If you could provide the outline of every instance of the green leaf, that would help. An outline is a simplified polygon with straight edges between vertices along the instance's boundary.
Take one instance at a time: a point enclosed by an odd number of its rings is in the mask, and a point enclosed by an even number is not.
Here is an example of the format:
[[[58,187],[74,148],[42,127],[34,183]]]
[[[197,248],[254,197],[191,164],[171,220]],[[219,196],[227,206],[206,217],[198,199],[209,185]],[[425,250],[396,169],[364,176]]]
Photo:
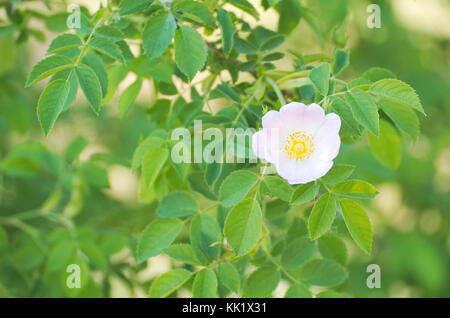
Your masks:
[[[311,81],[320,93],[320,94],[324,96],[328,95],[329,87],[330,69],[328,63],[324,63],[319,66],[314,68],[310,73],[309,77]]]
[[[120,62],[122,62],[124,59],[122,52],[119,47],[113,40],[101,37],[93,37],[91,41],[88,42],[88,45],[97,51],[106,55],[107,56]]]
[[[208,8],[204,3],[196,1],[188,0],[180,0],[175,2],[173,9],[185,19],[188,21],[193,22],[199,25],[203,25],[211,28],[215,26],[215,20]]]
[[[102,97],[105,97],[107,93],[109,84],[108,78],[103,61],[102,61],[101,57],[94,53],[89,52],[83,59],[82,62],[94,70],[94,71],[98,78],[101,86],[102,92]]]
[[[337,75],[350,64],[349,53],[345,51],[339,49],[335,51],[333,67],[333,75]]]
[[[228,263],[223,262],[218,264],[217,272],[218,278],[220,283],[230,290],[236,293],[238,293],[240,289],[241,282],[239,273],[233,265],[229,263]]]
[[[396,78],[396,75],[389,70],[384,68],[378,67],[372,67],[361,76],[361,77],[370,81],[373,82],[379,81],[379,80],[387,78]]]
[[[194,213],[198,210],[198,205],[196,199],[189,192],[181,191],[175,191],[170,193],[162,199],[158,207],[157,212],[159,216],[164,217],[180,217],[192,215]]]
[[[255,8],[249,1],[245,0],[228,0],[228,3],[238,8],[251,15],[256,19],[258,20],[259,16],[259,15]]]
[[[155,279],[151,286],[149,293],[149,298],[164,298],[170,295],[188,281],[192,274],[190,271],[183,269],[175,269],[163,274]]]
[[[345,296],[339,293],[334,291],[328,290],[329,291],[324,291],[317,294],[316,297],[317,298],[346,298]]]
[[[377,106],[371,96],[366,92],[360,89],[355,89],[345,95],[350,105],[355,118],[360,124],[371,132],[375,135],[378,135],[379,129],[379,117],[378,110]]]
[[[234,36],[236,32],[230,13],[220,7],[216,9],[217,11],[217,18],[219,22],[222,35],[223,50],[226,56],[230,54],[234,44]]]
[[[321,178],[321,182],[322,181],[328,185],[332,186],[335,184],[345,180],[351,176],[355,168],[355,166],[354,165],[342,164],[335,164],[324,177]]]
[[[181,25],[179,29],[176,31],[175,38],[175,60],[178,67],[189,79],[193,78],[197,72],[201,70],[205,64],[207,56],[207,48],[203,37],[192,27],[185,25]]]
[[[115,27],[111,25],[103,25],[95,30],[95,36],[102,37],[117,42],[123,40],[125,36],[124,35],[120,30]]]
[[[144,158],[146,154],[151,148],[155,148],[163,146],[165,140],[161,138],[156,136],[151,135],[146,138],[141,142],[139,144],[136,148],[132,156],[131,169],[136,172],[141,165]]]
[[[155,147],[147,151],[142,161],[142,176],[144,184],[148,189],[151,185],[152,186],[168,158],[169,152],[167,148]]]
[[[68,261],[69,261],[71,257],[75,255],[76,251],[75,247],[73,242],[69,241],[61,241],[51,248],[48,254],[47,259],[47,270],[54,272],[64,270],[64,267],[68,265]]]
[[[382,79],[372,84],[370,88],[370,92],[373,93],[381,98],[388,100],[394,103],[413,108],[424,114],[425,113],[420,100],[418,96],[413,88],[407,84],[397,79]]]
[[[313,200],[316,196],[317,195],[320,188],[320,185],[315,182],[309,182],[309,183],[297,186],[297,188],[293,191],[290,199],[290,203],[296,205],[301,205],[309,202]]]
[[[345,244],[342,240],[338,235],[332,233],[328,233],[319,239],[319,250],[323,257],[332,259],[342,265],[345,265],[347,258],[347,249]]]
[[[99,188],[109,188],[109,183],[107,171],[103,168],[91,162],[85,162],[80,166],[79,170],[85,181],[90,185]]]
[[[327,287],[331,287],[339,285],[347,279],[348,273],[346,269],[337,263],[332,260],[326,259],[317,259],[313,260],[302,267],[299,275],[302,279],[302,282],[313,285]]]
[[[398,129],[406,133],[412,137],[412,138],[416,138],[418,136],[420,129],[420,125],[419,120],[415,112],[411,108],[407,107],[403,104],[395,102],[391,99],[386,99],[382,98],[378,103],[383,111],[390,117]]]
[[[384,165],[394,169],[399,165],[401,158],[402,151],[402,147],[400,137],[396,129],[388,122],[384,120],[380,120],[380,133],[378,137],[371,134],[368,135],[368,137],[370,148],[376,159]]]
[[[171,245],[183,228],[184,223],[180,220],[175,218],[165,218],[161,219],[156,219],[145,228],[140,237],[137,244],[137,259],[139,263],[143,262],[149,258],[160,254],[162,250]]]
[[[126,15],[135,13],[139,12],[143,10],[152,3],[151,1],[147,0],[122,0],[120,3],[119,7],[119,11],[120,15]]]
[[[336,215],[336,201],[334,195],[331,193],[326,193],[320,197],[314,206],[309,217],[308,222],[308,229],[310,238],[314,240],[320,237],[326,233],[331,227]]]
[[[280,273],[276,268],[272,267],[261,267],[253,272],[248,278],[245,286],[243,292],[243,297],[250,298],[266,298],[271,297],[272,292],[274,291],[278,284],[280,279]]]
[[[259,205],[259,201],[250,199],[242,202],[233,207],[227,216],[224,227],[224,234],[237,256],[242,256],[249,252],[256,244],[260,237],[262,228],[262,212]]]
[[[241,201],[248,194],[250,190],[254,187],[258,180],[258,176],[252,172],[245,170],[239,170],[231,173],[223,182],[219,190],[219,200],[224,207],[230,207]]]
[[[102,100],[102,90],[100,82],[95,72],[88,65],[81,64],[76,67],[76,72],[79,82],[80,86],[84,93],[90,105],[92,110],[97,114],[99,114],[101,108]]]
[[[143,36],[143,44],[144,52],[150,56],[150,58],[154,58],[159,56],[164,53],[167,48],[171,42],[174,36],[176,28],[176,23],[175,19],[172,14],[167,12],[163,12],[151,16],[148,20],[144,29]]]
[[[191,243],[195,250],[197,250],[207,255],[212,259],[217,259],[220,255],[221,249],[221,245],[217,245],[211,246],[214,244],[222,241],[222,234],[216,219],[206,214],[202,213],[198,214],[192,219],[189,233]]]
[[[315,243],[307,238],[299,238],[292,241],[288,244],[283,253],[281,260],[283,265],[287,268],[294,268],[302,265],[308,261],[312,259],[317,249]]]
[[[344,181],[337,184],[332,188],[332,191],[342,196],[344,196],[362,199],[369,199],[374,197],[378,192],[374,186],[367,182],[362,180],[347,180],[349,181]]]
[[[26,82],[25,87],[28,87],[41,80],[63,70],[68,68],[72,66],[73,64],[72,60],[64,56],[58,55],[54,55],[44,59],[40,61],[35,65],[30,73]]]
[[[204,268],[197,273],[194,280],[192,290],[193,294],[193,298],[212,298],[216,297],[218,284],[216,275],[214,271],[208,268]]]
[[[47,49],[47,54],[58,53],[66,50],[71,49],[78,47],[82,45],[82,41],[81,40],[77,35],[73,34],[62,34],[53,39],[49,46],[48,51]]]
[[[277,176],[265,176],[263,180],[264,183],[267,187],[270,193],[274,196],[279,198],[284,201],[289,202],[291,198],[293,191],[290,185],[283,179]]]
[[[349,230],[350,234],[359,247],[363,250],[368,254],[372,253],[371,252],[373,237],[372,227],[369,219],[365,211],[359,204],[352,200],[348,199],[340,199],[339,202],[342,209],[344,220],[348,230]]]
[[[121,96],[119,100],[119,108],[120,118],[124,118],[128,111],[131,106],[132,106],[140,91],[142,86],[143,80],[140,76],[131,85],[127,87]]]
[[[295,285],[291,285],[284,296],[286,298],[312,298],[312,295],[308,288],[303,284],[293,284]]]
[[[330,96],[333,111],[341,118],[342,126],[340,132],[342,135],[346,136],[359,135],[359,125],[356,121],[354,117],[352,112],[351,107],[345,100],[337,96]]]
[[[58,117],[62,111],[67,100],[69,93],[69,82],[62,80],[56,80],[52,82],[44,89],[39,98],[37,108],[37,114],[40,125],[43,130],[45,135],[48,135],[52,129]]]
[[[71,142],[67,148],[65,152],[65,157],[68,162],[70,162],[74,161],[85,148],[86,147],[88,143],[86,139],[86,138],[79,136],[72,140]]]
[[[174,244],[164,249],[163,252],[170,257],[180,262],[195,265],[204,265],[204,261],[200,259],[199,255],[198,254],[190,244]]]

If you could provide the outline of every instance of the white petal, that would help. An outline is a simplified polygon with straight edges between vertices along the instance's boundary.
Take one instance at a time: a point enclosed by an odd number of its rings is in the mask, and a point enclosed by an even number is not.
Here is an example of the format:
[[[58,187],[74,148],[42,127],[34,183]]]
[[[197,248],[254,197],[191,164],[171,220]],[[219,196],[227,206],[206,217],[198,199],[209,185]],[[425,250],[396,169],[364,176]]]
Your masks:
[[[316,159],[301,160],[291,159],[284,157],[276,164],[277,171],[279,175],[285,179],[291,184],[302,184],[310,182],[315,180],[325,175],[333,165],[333,161],[324,161]]]
[[[263,129],[253,134],[252,139],[252,148],[253,152],[257,157],[262,159],[266,159],[267,148],[265,147],[269,144],[268,138],[269,138],[267,129]]]
[[[262,118],[262,124],[263,128],[278,128],[283,127],[283,123],[280,116],[280,113],[276,111],[272,110],[271,110],[265,114]]]
[[[339,131],[341,124],[340,117],[333,113],[325,115],[325,120],[321,126],[314,135],[315,152],[312,156],[318,159],[327,161],[332,160],[337,156],[340,146],[340,142]]]

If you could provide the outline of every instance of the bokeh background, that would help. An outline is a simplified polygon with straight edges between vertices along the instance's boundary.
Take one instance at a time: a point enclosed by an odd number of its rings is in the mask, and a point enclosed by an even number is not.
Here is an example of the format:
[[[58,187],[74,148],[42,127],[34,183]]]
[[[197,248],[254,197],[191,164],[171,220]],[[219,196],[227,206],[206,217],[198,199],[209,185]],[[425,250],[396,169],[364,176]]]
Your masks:
[[[134,237],[150,220],[149,207],[140,205],[137,199],[137,177],[126,167],[139,140],[154,128],[156,120],[147,112],[155,97],[148,82],[138,99],[139,103],[125,120],[119,120],[116,93],[98,118],[92,115],[83,99],[79,98],[68,113],[63,114],[49,137],[44,138],[37,121],[35,109],[41,87],[23,88],[27,74],[35,62],[43,57],[50,40],[63,30],[68,3],[81,3],[95,11],[100,1],[56,1],[56,9],[48,10],[42,1],[11,1],[32,12],[24,23],[29,32],[7,30],[8,21],[4,7],[5,1],[0,1],[0,297],[45,296],[71,296],[48,267],[45,255],[66,235],[76,236],[95,248],[84,247],[97,260],[92,269],[92,281],[80,296],[145,296],[149,279],[167,270],[171,263],[163,256],[159,256],[140,266],[136,265],[129,247],[134,245]],[[302,19],[281,50],[293,49],[303,53],[332,52],[336,44],[347,39],[345,46],[351,53],[351,65],[343,74],[344,78],[353,79],[374,65],[389,68],[400,79],[412,85],[421,97],[427,116],[420,117],[422,132],[416,141],[404,139],[401,165],[394,170],[381,166],[370,152],[365,139],[347,148],[341,160],[358,166],[357,173],[376,185],[380,192],[370,207],[370,217],[374,224],[375,239],[372,255],[366,256],[350,246],[350,277],[341,290],[350,297],[450,297],[450,97],[450,0],[408,0],[376,1],[350,0],[311,0],[302,2],[315,13],[316,21],[329,39],[322,48],[311,26]],[[89,142],[80,157],[87,174],[92,173],[92,164],[102,167],[107,174],[98,176],[99,183],[85,189],[70,177],[75,166],[65,158],[67,145],[79,135]],[[43,217],[35,212],[65,200],[72,203],[73,222],[62,224],[50,215]],[[366,266],[373,263],[381,266],[381,289],[367,289],[366,284]],[[380,29],[371,29],[366,26],[367,6],[372,3],[380,4],[382,24]],[[278,19],[276,12],[259,9],[264,26],[275,29]],[[78,196],[64,191],[66,182],[77,189]],[[291,67],[288,59],[277,65],[281,68]],[[282,295],[285,287],[281,283],[274,295]],[[134,78],[126,78],[120,89],[132,82]]]

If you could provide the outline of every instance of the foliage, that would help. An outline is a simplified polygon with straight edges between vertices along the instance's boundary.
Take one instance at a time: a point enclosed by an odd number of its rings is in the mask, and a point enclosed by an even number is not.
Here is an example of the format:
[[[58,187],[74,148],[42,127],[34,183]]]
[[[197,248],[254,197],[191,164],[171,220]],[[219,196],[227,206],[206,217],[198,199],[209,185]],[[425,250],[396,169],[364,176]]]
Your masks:
[[[133,292],[142,290],[150,297],[169,297],[186,288],[195,297],[223,297],[232,293],[245,297],[270,297],[282,279],[289,284],[285,297],[334,297],[351,295],[352,265],[347,257],[349,249],[361,257],[371,257],[376,231],[368,204],[378,193],[365,171],[371,169],[371,162],[356,162],[348,155],[362,148],[387,169],[395,169],[401,164],[402,146],[420,137],[419,118],[427,112],[413,88],[386,69],[374,66],[358,74],[347,72],[353,65],[349,45],[340,33],[346,24],[345,11],[336,28],[328,27],[318,8],[308,2],[295,0],[259,1],[176,0],[172,1],[117,0],[92,11],[81,7],[81,28],[67,29],[66,20],[68,14],[58,1],[43,1],[52,10],[50,15],[29,8],[24,0],[3,6],[8,16],[0,30],[1,39],[12,39],[18,43],[40,37],[41,31],[34,29],[29,20],[43,20],[48,30],[58,33],[48,45],[45,56],[30,69],[26,78],[14,78],[13,97],[4,88],[1,96],[13,105],[29,93],[30,104],[36,105],[37,119],[47,140],[62,132],[64,121],[91,121],[101,127],[100,140],[106,138],[115,151],[83,157],[83,153],[94,141],[84,127],[80,138],[69,131],[71,141],[59,155],[34,139],[2,148],[0,191],[9,199],[0,203],[0,262],[0,294],[18,296],[111,296],[112,277],[118,279]],[[261,174],[266,163],[175,163],[170,156],[176,144],[170,135],[174,128],[183,127],[194,133],[194,120],[202,120],[204,128],[261,128],[261,117],[270,109],[276,110],[289,101],[320,104],[327,113],[334,112],[341,117],[341,154],[326,176],[307,184],[291,186],[278,176]],[[106,189],[110,187],[110,168],[119,166],[133,173],[139,179],[138,200],[125,204],[111,197]],[[313,39],[319,51],[313,54],[285,45],[290,35],[299,26],[314,31]],[[162,256],[171,259],[171,267],[150,281],[137,279],[138,273]],[[65,286],[66,265],[79,264],[86,273],[80,290],[71,290]],[[7,130],[27,133],[34,119],[18,106]],[[265,27],[259,16],[274,9],[280,19],[274,30]],[[143,113],[138,97],[146,92],[151,86],[151,101]],[[80,93],[91,114],[76,116]],[[36,190],[28,203],[23,196],[29,188]],[[101,272],[101,281],[93,278],[93,271]],[[340,9],[332,7],[333,16],[340,17]],[[314,286],[324,287],[319,294]],[[297,25],[304,20],[308,26]]]

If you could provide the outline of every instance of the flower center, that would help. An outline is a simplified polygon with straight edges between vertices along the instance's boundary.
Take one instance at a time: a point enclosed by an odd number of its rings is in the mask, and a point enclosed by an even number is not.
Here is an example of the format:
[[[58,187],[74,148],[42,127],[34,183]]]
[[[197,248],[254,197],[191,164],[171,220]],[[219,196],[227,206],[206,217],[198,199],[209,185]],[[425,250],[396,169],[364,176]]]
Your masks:
[[[282,152],[286,153],[290,159],[296,159],[301,160],[308,159],[314,151],[315,148],[312,135],[311,134],[307,134],[303,132],[294,132],[288,136],[286,140],[286,144],[281,148]]]

